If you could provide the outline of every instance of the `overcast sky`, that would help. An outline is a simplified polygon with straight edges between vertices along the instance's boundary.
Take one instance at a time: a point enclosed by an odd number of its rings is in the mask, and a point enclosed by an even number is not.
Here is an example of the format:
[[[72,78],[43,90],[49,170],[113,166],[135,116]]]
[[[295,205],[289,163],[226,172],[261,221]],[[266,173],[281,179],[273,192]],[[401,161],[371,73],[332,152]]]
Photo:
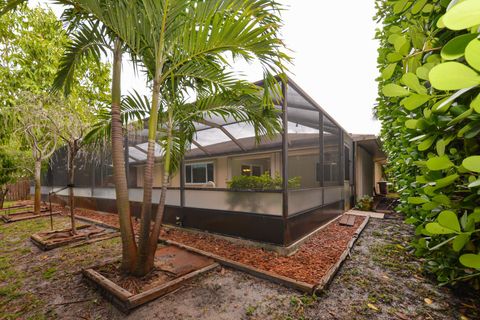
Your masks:
[[[344,0],[340,1],[298,0],[281,0],[288,8],[283,14],[284,24],[283,37],[294,59],[290,77],[314,99],[341,125],[350,133],[371,133],[378,134],[380,127],[379,122],[373,119],[372,111],[377,93],[377,86],[375,79],[379,73],[376,68],[377,42],[373,40],[376,25],[372,18],[375,14],[374,1]],[[126,93],[133,88],[141,92],[146,92],[143,79],[136,78],[129,64],[124,64],[122,91]],[[261,79],[261,70],[255,67],[242,64],[235,67],[245,74],[248,80],[255,81]],[[62,8],[52,7],[58,15]],[[49,1],[37,0],[32,2],[46,3]]]

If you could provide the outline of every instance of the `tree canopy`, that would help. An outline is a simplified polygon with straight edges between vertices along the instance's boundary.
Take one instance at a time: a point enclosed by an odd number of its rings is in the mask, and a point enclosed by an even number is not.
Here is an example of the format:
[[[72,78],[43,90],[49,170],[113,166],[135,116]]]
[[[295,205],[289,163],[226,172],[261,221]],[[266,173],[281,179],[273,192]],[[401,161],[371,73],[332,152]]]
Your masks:
[[[32,100],[42,101],[43,108],[50,112],[52,118],[60,114],[64,114],[55,118],[56,127],[61,129],[67,134],[72,133],[72,127],[69,123],[71,118],[75,118],[77,123],[94,124],[95,116],[109,101],[110,68],[108,64],[91,59],[85,59],[78,67],[73,77],[72,92],[67,98],[51,91],[55,76],[66,47],[71,41],[64,30],[62,24],[50,9],[39,7],[32,8],[22,5],[16,10],[7,14],[0,16],[0,79],[0,116],[4,124],[1,129],[2,147],[14,154],[18,154],[18,150],[27,151],[31,149],[30,143],[19,136],[16,130],[17,121],[22,115],[19,111],[26,108],[25,103]]]

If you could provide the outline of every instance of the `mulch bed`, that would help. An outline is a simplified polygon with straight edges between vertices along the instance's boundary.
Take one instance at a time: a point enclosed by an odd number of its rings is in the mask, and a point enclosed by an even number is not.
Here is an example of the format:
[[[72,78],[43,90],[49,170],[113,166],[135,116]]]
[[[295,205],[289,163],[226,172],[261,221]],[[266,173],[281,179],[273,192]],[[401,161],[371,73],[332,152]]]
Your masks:
[[[75,208],[75,215],[78,216],[100,221],[108,225],[118,228],[120,227],[119,222],[119,218],[117,214],[102,212],[87,209]],[[138,231],[140,227],[140,220],[132,218],[132,221],[135,231]],[[69,214],[68,208],[63,208],[65,214]]]
[[[341,226],[338,220],[327,226],[302,245],[296,253],[287,257],[274,252],[259,248],[239,245],[209,234],[184,231],[177,229],[162,229],[161,239],[170,240],[226,258],[244,264],[293,279],[311,284],[317,284],[337,261],[346,249],[348,244],[365,218],[357,215],[355,223],[352,227]],[[83,209],[76,209],[76,215],[93,219],[118,228],[119,222],[117,214],[106,213]],[[140,221],[132,218],[135,230],[139,229]]]
[[[165,239],[181,243],[191,247],[212,253],[222,257],[296,280],[312,284],[317,284],[322,278],[338,260],[342,254],[346,249],[349,242],[365,218],[363,217],[357,217],[353,227],[340,226],[338,220],[332,223],[320,231],[302,245],[296,253],[287,257],[264,249],[244,246],[232,243],[226,240],[207,234],[196,233],[174,229],[169,229],[164,232],[161,237]]]

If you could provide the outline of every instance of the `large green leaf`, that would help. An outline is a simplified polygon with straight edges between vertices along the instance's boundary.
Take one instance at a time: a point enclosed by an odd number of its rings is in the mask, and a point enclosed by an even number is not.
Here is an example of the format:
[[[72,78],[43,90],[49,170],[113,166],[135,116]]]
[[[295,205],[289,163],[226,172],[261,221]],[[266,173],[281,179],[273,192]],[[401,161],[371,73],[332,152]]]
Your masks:
[[[470,239],[470,234],[459,234],[454,240],[452,244],[453,250],[456,252],[460,252],[460,251]]]
[[[434,234],[450,234],[455,233],[455,231],[451,229],[444,227],[438,223],[434,222],[433,222],[426,224],[425,228],[429,233]]]
[[[407,110],[412,111],[416,109],[424,104],[432,98],[428,95],[412,94],[411,95],[405,98],[401,101],[401,105],[403,105]]]
[[[434,171],[436,171],[448,169],[454,166],[454,165],[451,161],[448,156],[444,155],[444,156],[433,157],[428,160],[426,164],[428,169]]]
[[[435,182],[435,189],[440,189],[452,184],[454,182],[459,178],[459,175],[456,173],[440,179],[437,179]]]
[[[396,84],[392,84],[392,83],[384,86],[382,90],[383,94],[387,97],[398,97],[410,95],[410,92],[406,89]]]
[[[460,226],[460,224],[456,213],[452,211],[449,210],[445,210],[440,213],[437,219],[440,224],[442,226],[453,230],[459,232],[461,231]]]
[[[424,198],[418,197],[409,197],[408,199],[408,203],[417,205],[419,204],[423,204],[429,202],[429,200]]]
[[[413,6],[412,5],[411,13],[415,15],[416,14],[420,12],[425,6],[426,5],[428,0],[417,0]]]
[[[397,62],[403,59],[403,56],[400,54],[396,52],[392,52],[387,55],[387,59],[388,61],[394,63],[392,62]]]
[[[476,172],[480,173],[480,156],[471,156],[463,160],[462,164],[464,168],[470,171]]]
[[[409,72],[402,76],[402,81],[406,86],[420,94],[426,94],[427,92],[426,88],[420,84],[418,77],[413,73]]]
[[[430,136],[421,142],[418,146],[418,150],[421,151],[425,151],[429,149],[435,141],[436,137],[437,136]]]
[[[442,156],[445,154],[445,149],[446,145],[445,140],[441,139],[439,139],[436,144],[437,155]]]
[[[453,103],[454,101],[455,100],[450,98],[452,97],[447,97],[435,103],[432,107],[432,111],[436,113],[445,113],[450,107]]]
[[[465,58],[470,66],[476,69],[476,70],[480,70],[480,40],[476,39],[473,39],[468,45],[465,50]]]
[[[457,62],[446,62],[433,67],[429,74],[429,79],[433,87],[439,90],[457,90],[472,87],[480,84],[480,77],[477,72],[465,65]]]
[[[473,113],[473,109],[469,108],[464,112],[453,119],[446,124],[449,126],[450,126],[457,123],[462,121],[463,120],[467,118]]]
[[[390,64],[382,70],[381,75],[382,73],[382,78],[385,80],[389,80],[392,76],[394,72],[397,65],[396,63],[392,63],[394,64]]]
[[[417,126],[418,120],[414,119],[410,119],[405,122],[405,126],[409,129],[417,129]]]
[[[456,37],[452,39],[444,45],[441,51],[441,55],[444,60],[455,60],[464,56],[467,45],[474,39],[479,35],[475,33],[476,34],[464,34]]]
[[[438,203],[445,205],[449,205],[450,203],[450,199],[445,195],[438,195],[434,197],[433,198],[432,200]]]
[[[471,268],[480,269],[480,255],[476,254],[465,254],[461,256],[460,255],[459,261],[465,266]]]
[[[442,20],[444,25],[448,28],[452,30],[460,30],[469,28],[480,24],[480,1],[476,0],[466,0],[455,5],[444,15]]]
[[[476,111],[478,113],[480,113],[480,93],[478,96],[473,99],[470,105],[470,107]]]

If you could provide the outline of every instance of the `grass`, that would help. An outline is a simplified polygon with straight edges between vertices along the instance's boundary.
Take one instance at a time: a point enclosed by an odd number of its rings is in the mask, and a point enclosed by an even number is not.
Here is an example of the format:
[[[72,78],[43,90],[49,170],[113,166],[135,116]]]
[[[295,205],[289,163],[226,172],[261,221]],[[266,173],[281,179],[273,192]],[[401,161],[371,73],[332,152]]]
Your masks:
[[[84,246],[73,248],[60,248],[45,252],[41,251],[30,242],[30,235],[36,232],[50,230],[50,218],[39,218],[35,219],[0,225],[0,319],[40,319],[51,318],[47,306],[54,298],[59,296],[75,279],[80,277],[79,272],[82,268],[90,266],[110,257],[118,256],[120,252],[120,239],[116,238]],[[54,220],[54,228],[59,229],[69,227],[69,218],[57,216]]]
[[[47,280],[52,278],[55,274],[57,272],[57,268],[55,267],[51,267],[47,269],[42,273],[43,278]]]

